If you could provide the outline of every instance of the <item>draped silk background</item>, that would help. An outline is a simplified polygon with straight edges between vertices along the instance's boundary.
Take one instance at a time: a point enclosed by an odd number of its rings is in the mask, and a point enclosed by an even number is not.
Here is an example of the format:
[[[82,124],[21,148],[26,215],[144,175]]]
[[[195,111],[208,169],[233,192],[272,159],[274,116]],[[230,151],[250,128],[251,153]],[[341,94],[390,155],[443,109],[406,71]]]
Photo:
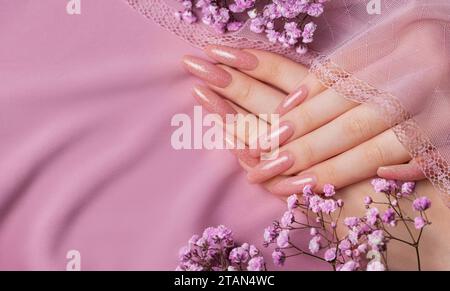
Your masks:
[[[126,0],[141,13],[195,46],[202,47],[210,43],[220,44],[243,48],[255,48],[267,50],[282,54],[307,65],[325,86],[332,88],[345,97],[358,102],[366,102],[374,104],[385,118],[387,123],[392,126],[399,140],[410,153],[427,177],[441,193],[445,203],[449,206],[450,188],[450,0],[381,0],[382,6],[381,14],[370,15],[366,6],[370,1],[360,0],[332,0],[327,3],[325,12],[317,22],[319,26],[311,52],[305,56],[299,56],[293,51],[270,43],[261,36],[251,32],[246,24],[240,31],[223,36],[217,35],[202,24],[192,25],[181,23],[174,19],[173,14],[178,4],[173,0]]]
[[[257,186],[249,185],[234,157],[221,151],[176,151],[171,147],[170,136],[174,129],[170,125],[170,118],[177,113],[192,113],[193,101],[189,92],[194,81],[179,65],[182,54],[199,54],[191,45],[161,28],[156,23],[169,29],[196,46],[202,46],[210,41],[275,50],[310,65],[316,59],[314,55],[301,59],[285,50],[274,48],[244,31],[223,39],[175,25],[170,8],[161,1],[128,1],[136,8],[157,22],[150,21],[130,7],[125,0],[82,0],[81,15],[66,15],[66,0],[0,0],[0,269],[46,269],[65,270],[67,261],[66,255],[71,249],[80,251],[82,270],[115,269],[173,270],[176,266],[178,250],[191,235],[210,225],[224,224],[233,229],[237,240],[261,245],[263,228],[285,210],[284,203]],[[442,137],[448,130],[447,95],[438,95],[446,90],[445,79],[432,91],[423,80],[414,83],[434,62],[444,66],[448,58],[448,29],[442,26],[449,8],[445,2],[427,1],[429,8],[421,9],[425,2],[399,5],[408,1],[388,1],[398,8],[391,18],[404,24],[396,29],[401,33],[384,36],[400,40],[390,44],[379,35],[371,38],[371,43],[379,43],[371,53],[363,49],[353,63],[345,63],[345,52],[356,51],[358,31],[372,31],[365,20],[383,17],[365,15],[357,4],[347,12],[345,8],[354,2],[333,1],[323,19],[324,23],[316,49],[353,74],[352,79],[371,80],[378,90],[389,89],[402,94],[392,94],[406,105],[416,108],[414,120],[434,146],[427,153],[439,154],[443,161],[435,173],[448,161],[448,144]],[[415,56],[404,55],[417,70],[408,71],[403,60],[388,77],[386,71],[375,64],[381,60],[390,65],[390,55],[399,49],[408,26],[417,23],[424,33],[413,49],[420,49]],[[314,270],[328,267],[305,257],[290,261],[285,269]],[[319,58],[314,67],[330,74],[328,59]],[[408,13],[408,7],[417,10],[420,22],[401,16]],[[408,102],[405,94],[426,96],[418,100],[428,106]],[[271,269],[270,251],[262,249]],[[421,25],[425,18],[440,26]],[[383,54],[386,58],[375,58],[374,53]],[[447,177],[437,179],[443,186]],[[366,67],[363,60],[375,65]],[[377,69],[384,72],[381,76],[376,75]],[[239,33],[252,39],[241,39]],[[343,79],[332,84],[345,84]],[[442,78],[448,78],[448,74],[438,74]],[[435,94],[426,97],[427,90]],[[401,85],[410,89],[403,91]]]

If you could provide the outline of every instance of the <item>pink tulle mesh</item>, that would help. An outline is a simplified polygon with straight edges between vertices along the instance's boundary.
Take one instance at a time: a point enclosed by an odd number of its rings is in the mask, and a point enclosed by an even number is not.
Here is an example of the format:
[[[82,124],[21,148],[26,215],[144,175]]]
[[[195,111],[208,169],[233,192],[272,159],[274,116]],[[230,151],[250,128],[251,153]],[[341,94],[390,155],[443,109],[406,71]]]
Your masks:
[[[367,8],[368,1],[354,0],[333,0],[327,4],[326,11],[318,21],[319,28],[313,48],[307,55],[301,56],[294,51],[268,42],[263,36],[250,32],[247,23],[240,31],[224,35],[217,35],[203,25],[188,25],[176,20],[173,15],[177,4],[171,0],[126,0],[130,5],[147,17],[195,46],[202,48],[211,43],[243,48],[253,48],[275,52],[307,65],[323,84],[345,97],[357,102],[374,104],[380,109],[387,122],[393,129],[400,141],[420,166],[427,177],[442,194],[445,202],[449,207],[450,199],[450,0],[381,0],[382,10],[380,15],[369,15]]]

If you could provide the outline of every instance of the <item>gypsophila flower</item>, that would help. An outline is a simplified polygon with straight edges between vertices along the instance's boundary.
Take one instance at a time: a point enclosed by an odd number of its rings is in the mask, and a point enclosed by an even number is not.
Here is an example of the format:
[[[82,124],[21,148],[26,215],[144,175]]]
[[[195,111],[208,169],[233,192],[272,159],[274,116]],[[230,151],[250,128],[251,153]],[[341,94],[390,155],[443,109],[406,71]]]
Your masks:
[[[344,219],[344,223],[347,227],[351,228],[357,226],[359,224],[360,220],[358,217],[347,217]]]
[[[315,236],[310,240],[308,248],[312,254],[314,254],[318,253],[320,249],[320,243],[321,237],[319,236]]]
[[[333,185],[329,184],[325,184],[323,187],[323,191],[325,196],[327,197],[331,197],[335,195],[336,194],[335,189],[335,188]]]
[[[298,200],[298,196],[295,194],[292,195],[287,198],[287,206],[289,210],[292,210],[298,207],[299,202]]]
[[[369,225],[374,225],[376,222],[379,216],[379,210],[377,208],[373,207],[369,209],[368,210],[366,213],[366,220]]]
[[[210,27],[220,34],[237,31],[243,27],[245,21],[242,16],[248,16],[250,24],[249,27],[250,31],[260,34],[264,32],[270,43],[278,43],[285,47],[295,48],[296,52],[300,54],[304,54],[309,50],[305,44],[312,42],[317,26],[311,19],[318,17],[324,12],[324,4],[327,0],[278,0],[268,1],[262,5],[256,5],[257,0],[236,0],[232,1],[204,0],[178,0],[181,4],[183,10],[175,12],[175,17],[180,21],[190,24],[196,23],[200,18],[203,23]]]
[[[260,270],[265,269],[263,258],[259,254],[259,250],[254,246],[244,242],[241,246],[237,246],[234,241],[231,230],[220,224],[218,227],[209,227],[205,229],[202,236],[195,235],[190,238],[187,246],[182,247],[179,252],[179,264],[175,269],[179,271],[214,271],[237,270]],[[247,266],[245,265],[251,262],[251,265]]]
[[[269,244],[274,242],[278,236],[280,229],[272,225],[268,227],[267,227],[264,232],[264,241],[265,243]]]
[[[337,207],[336,201],[332,199],[321,200],[320,207],[321,211],[327,214],[328,214],[332,213],[336,211]]]
[[[366,196],[364,199],[364,204],[368,206],[369,205],[373,202],[371,197],[370,196]]]
[[[277,239],[277,243],[278,247],[283,248],[285,248],[289,246],[289,230],[282,230],[279,234]]]
[[[431,207],[431,202],[428,197],[423,196],[423,197],[418,198],[413,201],[413,209],[417,211],[424,211]]]
[[[336,270],[341,271],[356,271],[358,269],[359,265],[359,263],[352,260],[348,261],[343,265],[337,268],[339,269]]]
[[[401,194],[406,196],[410,195],[414,192],[415,188],[415,182],[403,182],[401,186]]]
[[[253,257],[248,263],[247,271],[263,271],[265,268],[264,258],[261,256],[256,256],[258,257]]]
[[[279,266],[283,266],[286,258],[286,256],[284,252],[280,250],[275,250],[272,254],[273,261],[275,265]]]
[[[280,225],[283,227],[287,227],[291,225],[294,221],[295,220],[294,217],[293,212],[291,210],[287,210],[289,211],[286,211],[280,221]]]
[[[421,229],[426,225],[426,221],[420,216],[414,219],[414,225],[416,229]]]
[[[392,208],[388,208],[382,215],[381,218],[383,222],[391,225],[392,226],[396,225],[395,224],[395,213],[393,209]]]
[[[324,254],[324,259],[329,262],[334,261],[336,258],[336,248],[329,248],[331,249],[327,249]]]
[[[310,231],[310,235],[313,236],[317,235],[318,233],[317,229],[313,227],[311,227]]]
[[[385,267],[381,262],[377,261],[372,261],[368,263],[366,270],[369,271],[385,271]]]
[[[376,193],[387,193],[392,191],[396,189],[397,188],[397,184],[396,181],[392,180],[390,180],[379,178],[375,178],[377,179],[373,179],[371,183]]]

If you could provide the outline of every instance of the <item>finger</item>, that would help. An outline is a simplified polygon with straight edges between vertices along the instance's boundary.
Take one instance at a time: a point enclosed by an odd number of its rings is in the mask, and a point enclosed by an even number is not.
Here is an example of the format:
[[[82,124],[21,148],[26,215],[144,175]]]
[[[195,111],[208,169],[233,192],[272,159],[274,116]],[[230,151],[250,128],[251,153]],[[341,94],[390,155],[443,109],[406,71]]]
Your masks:
[[[415,181],[422,180],[426,178],[423,172],[412,159],[408,164],[404,164],[388,166],[380,167],[377,171],[377,175],[382,178],[395,180],[406,181]]]
[[[207,55],[219,62],[245,72],[248,75],[272,86],[277,88],[286,93],[292,93],[302,85],[306,85],[310,92],[310,96],[313,96],[325,89],[317,79],[313,75],[309,75],[308,70],[306,67],[287,58],[270,52],[252,49],[241,50],[223,46],[212,45],[204,49]]]
[[[288,143],[280,148],[280,151],[288,151],[294,155],[295,159],[295,163],[286,174],[292,174],[297,173],[312,166],[344,152],[370,139],[386,130],[388,126],[384,121],[377,110],[372,106],[367,104],[363,104],[352,109],[321,127],[299,138]]]
[[[411,158],[408,153],[397,139],[392,130],[388,130],[368,141],[346,152],[326,161],[316,165],[299,174],[298,177],[288,178],[274,187],[276,194],[296,193],[300,193],[305,186],[299,182],[307,177],[314,180],[315,189],[320,192],[324,184],[330,183],[339,188],[361,181],[376,175],[377,169],[381,166],[404,163]]]
[[[284,97],[283,93],[234,69],[222,65],[218,66],[196,57],[188,56],[183,57],[183,63],[186,69],[190,72],[208,83],[212,89],[224,97],[250,112],[257,114],[269,114],[273,113],[278,105]]]
[[[236,136],[241,143],[245,145],[254,144],[259,135],[258,134],[259,131],[267,130],[269,126],[265,121],[258,118],[254,115],[249,113],[245,110],[223,98],[207,87],[202,85],[195,85],[192,93],[197,102],[201,105],[208,111],[219,115],[221,119],[217,120],[217,124],[221,125],[230,136]]]
[[[301,137],[311,132],[332,121],[341,115],[358,105],[358,104],[342,97],[332,90],[326,90],[317,96],[303,103],[280,118],[280,123],[278,127],[276,123],[272,125],[276,128],[283,128],[282,127],[290,124],[292,128],[288,130],[292,133],[288,137],[288,141],[284,137],[271,134],[263,134],[256,143],[259,147],[251,152],[254,157],[258,157],[263,152],[275,149],[280,145],[282,145],[290,140],[292,142]],[[272,138],[278,139],[279,144],[278,145],[271,141]],[[338,139],[342,139],[340,135]],[[264,147],[263,144],[268,146]]]

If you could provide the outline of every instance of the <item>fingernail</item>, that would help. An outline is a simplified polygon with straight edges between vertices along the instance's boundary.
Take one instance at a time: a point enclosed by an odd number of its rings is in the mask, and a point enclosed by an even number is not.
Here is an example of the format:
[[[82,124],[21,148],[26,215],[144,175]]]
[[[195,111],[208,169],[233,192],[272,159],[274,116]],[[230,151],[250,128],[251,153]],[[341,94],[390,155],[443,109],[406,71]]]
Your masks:
[[[292,154],[288,152],[281,152],[276,159],[264,161],[260,163],[247,174],[248,180],[252,183],[260,183],[278,175],[284,172],[290,168],[294,163],[294,158]]]
[[[271,190],[274,194],[281,195],[287,195],[295,193],[302,193],[304,187],[307,185],[315,186],[316,182],[316,178],[315,177],[311,175],[305,174],[306,175],[301,175],[290,178],[288,178],[274,185]]]
[[[281,115],[281,116],[285,114],[291,110],[296,107],[304,101],[308,94],[308,89],[303,85],[286,97],[280,104],[275,111],[275,113],[277,113]]]
[[[193,89],[193,95],[197,102],[210,112],[219,114],[226,122],[227,118],[227,114],[230,115],[230,114],[234,115],[238,113],[226,100],[218,95],[210,89],[204,86],[199,85],[195,85]],[[231,120],[233,119],[228,119]]]
[[[206,54],[210,57],[224,64],[241,69],[246,70],[254,70],[258,65],[258,60],[255,55],[245,51],[229,47],[216,45],[209,45],[205,50]]]
[[[225,88],[231,83],[232,79],[231,75],[227,72],[219,67],[205,60],[196,57],[190,56],[184,56],[183,59],[183,64],[186,69],[187,70],[194,75],[207,82],[218,87]]]
[[[274,149],[281,146],[291,138],[295,131],[293,123],[288,121],[282,121],[278,127],[272,129],[268,136],[264,135],[258,138],[258,142],[255,149],[250,149],[250,155],[255,158],[260,156],[261,152],[265,151],[266,152]]]
[[[377,175],[382,178],[395,180],[408,181],[413,181],[420,180],[425,178],[424,174],[416,164],[410,164],[395,165],[391,166],[387,166],[379,167],[377,171]]]
[[[227,144],[227,148],[240,160],[249,166],[252,167],[256,166],[259,162],[259,159],[252,158],[249,154],[249,149],[242,142],[238,141],[236,141],[236,138],[229,135],[229,134],[225,134],[225,141]]]

